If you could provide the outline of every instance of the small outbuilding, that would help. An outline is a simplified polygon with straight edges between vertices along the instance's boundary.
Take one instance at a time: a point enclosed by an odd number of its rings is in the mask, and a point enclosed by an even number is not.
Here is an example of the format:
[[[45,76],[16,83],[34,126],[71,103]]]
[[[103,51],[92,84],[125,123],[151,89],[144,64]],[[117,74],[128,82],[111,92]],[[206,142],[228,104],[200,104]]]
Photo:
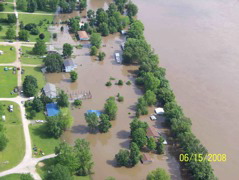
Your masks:
[[[56,98],[57,94],[57,90],[55,85],[50,83],[46,83],[46,84],[43,89],[45,95],[50,98]]]
[[[54,116],[58,115],[60,111],[56,103],[48,103],[47,105],[46,103],[47,116]]]
[[[78,31],[78,35],[80,40],[84,41],[88,41],[90,39],[87,33],[85,32],[87,31]]]
[[[6,116],[4,115],[2,115],[2,121],[6,121]]]
[[[86,114],[93,113],[95,113],[98,117],[103,113],[101,111],[97,110],[87,110]]]
[[[160,136],[156,129],[153,127],[149,127],[148,126],[146,135],[149,139],[151,137],[155,138],[159,138]]]
[[[64,61],[64,71],[66,72],[70,72],[74,70],[76,67],[77,69],[77,65],[75,64],[74,63],[72,59],[68,59]]]
[[[154,110],[156,114],[160,115],[164,114],[164,109],[162,108],[157,108]]]
[[[152,163],[152,160],[148,154],[144,153],[142,156],[141,161],[143,164],[147,164]]]
[[[1,49],[0,51],[0,55],[3,55],[4,53]]]

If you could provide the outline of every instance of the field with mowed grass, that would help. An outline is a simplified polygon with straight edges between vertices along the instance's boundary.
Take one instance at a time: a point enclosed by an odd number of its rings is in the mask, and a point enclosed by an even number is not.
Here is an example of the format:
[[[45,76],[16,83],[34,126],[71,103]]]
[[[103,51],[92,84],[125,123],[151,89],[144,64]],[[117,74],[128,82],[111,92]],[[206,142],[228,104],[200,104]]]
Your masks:
[[[4,126],[6,129],[6,135],[8,139],[7,147],[2,151],[0,153],[0,172],[11,168],[15,166],[20,163],[24,156],[25,152],[25,142],[23,130],[21,117],[19,105],[13,102],[9,101],[0,101],[3,105],[4,109],[4,113],[6,117],[6,121],[2,123],[4,124]],[[8,105],[13,105],[13,112],[9,112],[8,109]],[[2,163],[4,162],[9,162],[7,163]]]
[[[32,146],[36,145],[39,151],[40,148],[44,153],[45,155],[52,154],[54,153],[55,147],[59,145],[60,141],[60,139],[56,139],[47,135],[47,128],[45,124],[44,123],[42,124],[37,124],[29,125],[30,134],[31,136]],[[38,157],[39,157],[39,155],[35,155]]]
[[[0,180],[20,180],[20,178],[21,174],[11,174],[6,176],[0,177]]]
[[[14,12],[14,5],[11,3],[3,3],[4,5],[4,12]]]
[[[11,63],[15,61],[16,59],[16,50],[14,46],[8,46],[10,45],[4,46],[5,45],[0,45],[0,51],[3,51],[3,54],[0,54],[0,63]]]
[[[24,64],[30,64],[39,65],[43,64],[43,58],[39,58],[42,56],[39,56],[32,54],[32,48],[34,47],[21,46],[21,47],[23,54],[21,56],[21,62]]]
[[[24,24],[25,25],[29,23],[33,23],[37,25],[37,29],[40,31],[40,35],[42,32],[45,36],[44,40],[47,42],[50,40],[51,35],[49,31],[48,32],[48,27],[50,26],[53,21],[54,15],[46,15],[28,14],[19,14],[19,19],[20,23],[22,21]],[[36,42],[37,38],[39,38],[39,35],[31,35],[30,33],[30,37],[29,40],[35,42]]]
[[[17,85],[17,74],[13,74],[13,70],[4,71],[4,67],[6,66],[0,66],[0,89],[1,89],[0,93],[0,97],[2,98],[6,97],[10,98],[12,97],[16,97],[17,95],[16,93],[12,94],[11,93]],[[14,67],[8,66],[9,67],[13,68]]]
[[[43,88],[46,82],[44,75],[41,71],[41,67],[32,67],[22,66],[22,69],[26,70],[23,72],[25,72],[22,76],[22,81],[23,83],[24,79],[27,75],[31,75],[35,77],[37,79],[38,87],[39,91]]]

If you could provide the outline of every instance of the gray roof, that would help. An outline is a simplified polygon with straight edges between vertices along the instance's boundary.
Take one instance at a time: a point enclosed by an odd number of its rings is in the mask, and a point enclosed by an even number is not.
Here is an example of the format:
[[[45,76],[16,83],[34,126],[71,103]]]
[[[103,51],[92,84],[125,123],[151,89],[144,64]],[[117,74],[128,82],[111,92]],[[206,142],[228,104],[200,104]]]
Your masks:
[[[55,85],[50,83],[46,83],[46,84],[43,89],[46,96],[51,97],[56,97],[57,96],[57,92],[56,87]]]
[[[64,66],[66,67],[70,66],[74,67],[75,65],[72,59],[68,59],[64,61]]]

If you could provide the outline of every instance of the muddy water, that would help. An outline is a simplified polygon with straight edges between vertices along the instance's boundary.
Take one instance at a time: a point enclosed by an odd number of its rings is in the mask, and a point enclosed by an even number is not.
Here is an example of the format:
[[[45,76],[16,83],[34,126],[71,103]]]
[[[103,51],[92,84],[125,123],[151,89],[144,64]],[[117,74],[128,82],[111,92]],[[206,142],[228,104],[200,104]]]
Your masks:
[[[227,154],[228,158],[227,162],[216,162],[212,163],[216,175],[221,179],[238,179],[238,174],[239,160],[238,155],[239,149],[238,145],[239,123],[238,119],[239,105],[238,99],[239,89],[239,48],[238,44],[239,36],[239,1],[235,0],[200,0],[196,1],[180,0],[175,1],[171,0],[150,0],[146,1],[142,0],[133,0],[138,6],[140,11],[138,16],[143,22],[146,28],[145,33],[146,38],[155,50],[160,55],[161,65],[167,68],[167,76],[172,86],[177,97],[178,102],[183,106],[185,112],[192,120],[194,133],[208,149],[210,153],[223,153]]]
[[[93,97],[92,99],[83,101],[83,106],[79,109],[72,108],[72,112],[74,119],[74,123],[72,129],[67,131],[62,138],[72,144],[78,138],[86,138],[90,143],[93,159],[95,164],[93,170],[94,174],[92,177],[97,180],[104,180],[106,177],[111,176],[121,180],[129,180],[134,179],[141,180],[145,179],[148,172],[159,167],[165,168],[171,174],[173,179],[181,179],[181,175],[179,166],[172,154],[174,154],[174,150],[171,146],[167,146],[165,155],[158,156],[160,155],[151,154],[154,163],[147,165],[139,164],[133,168],[115,167],[116,163],[114,159],[115,154],[122,148],[128,148],[130,143],[129,136],[130,133],[129,124],[134,116],[135,105],[138,98],[143,93],[134,84],[136,66],[125,66],[117,64],[114,59],[114,53],[118,52],[121,53],[120,45],[125,39],[117,33],[118,34],[111,35],[103,39],[103,43],[107,46],[100,49],[106,53],[105,61],[101,62],[97,61],[95,57],[89,56],[89,44],[85,42],[82,49],[74,49],[74,61],[78,66],[77,70],[79,78],[76,83],[70,83],[69,74],[65,73],[46,74],[47,81],[56,84],[57,87],[62,89],[69,94],[74,94],[88,92],[90,91]],[[103,134],[90,134],[85,121],[84,114],[88,109],[102,110],[106,99],[111,96],[115,96],[119,93],[125,98],[124,102],[118,103],[118,109],[117,120],[112,122],[112,127],[109,133]],[[58,34],[58,39],[51,42],[51,43],[58,47],[61,46],[66,42],[76,46],[79,42],[75,41],[68,32],[66,26],[64,26],[64,31],[60,33],[60,26],[52,28],[52,31]],[[152,126],[156,127],[165,135],[169,132],[164,128],[162,117],[158,117],[157,123],[150,121],[148,116],[145,116],[140,119],[148,122]],[[131,87],[126,85],[121,87],[114,85],[120,78],[126,83],[129,79],[132,83]],[[106,87],[105,84],[109,80],[110,76],[114,78],[112,87]],[[56,22],[62,20],[61,16],[65,17],[65,15],[60,15],[56,18]],[[69,17],[75,16],[75,13],[71,15],[66,15]],[[150,108],[150,113],[153,113],[153,108]],[[108,6],[103,3],[102,6]]]

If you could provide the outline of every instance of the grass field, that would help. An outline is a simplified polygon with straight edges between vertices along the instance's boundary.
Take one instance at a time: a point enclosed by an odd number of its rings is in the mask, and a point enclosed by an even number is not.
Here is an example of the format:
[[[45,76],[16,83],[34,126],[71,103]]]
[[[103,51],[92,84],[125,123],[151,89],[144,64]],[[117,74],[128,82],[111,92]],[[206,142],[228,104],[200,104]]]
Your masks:
[[[1,24],[2,28],[3,28],[1,32],[0,30],[0,41],[2,41],[2,42],[6,40],[7,40],[6,37],[6,31],[8,30],[9,26],[8,24],[2,23]],[[12,27],[16,29],[16,26],[14,26]]]
[[[37,26],[38,30],[39,28],[40,33],[44,33],[45,37],[44,41],[48,42],[50,39],[51,34],[50,33],[48,30],[48,26],[52,23],[54,16],[55,15],[42,15],[26,14],[19,14],[19,19],[21,22],[22,20],[24,24],[33,23],[37,24],[38,25],[42,20],[43,24],[42,26]],[[39,36],[37,35],[30,35],[30,36],[29,40],[35,42],[36,40]]]
[[[9,141],[6,148],[1,152],[0,153],[0,171],[6,170],[11,168],[15,166],[20,163],[20,162],[23,158],[25,153],[25,143],[21,118],[20,111],[18,104],[8,101],[1,101],[1,102],[4,106],[4,110],[6,118],[6,120],[4,123],[4,125],[6,129],[6,134]],[[9,105],[13,105],[14,107],[14,111],[10,113],[7,109]],[[8,164],[3,164],[1,163],[6,161],[10,161],[9,162]]]
[[[36,170],[41,177],[43,178],[45,175],[47,171],[50,166],[55,164],[56,162],[55,163],[55,158],[50,158],[52,159],[49,159],[42,161],[45,165],[46,166],[40,167],[38,165],[36,166]],[[74,180],[91,180],[90,176],[74,176]]]
[[[15,0],[5,0],[5,2],[13,2]]]
[[[43,58],[40,58],[40,56],[38,56],[31,54],[32,48],[33,47],[22,46],[21,49],[22,47],[22,51],[23,53],[21,57],[21,62],[24,64],[30,64],[39,65],[43,64]]]
[[[14,97],[18,96],[16,95],[18,94],[12,94],[12,95],[10,94],[17,85],[17,74],[13,74],[12,72],[13,72],[12,70],[4,71],[4,66],[0,66],[0,89],[1,89],[0,93],[0,97],[11,97],[9,98]]]
[[[41,112],[37,112],[35,117],[34,118],[30,118],[30,120],[45,120],[46,118],[46,117],[43,111]],[[32,109],[31,107],[26,109],[27,117],[30,117],[30,113]]]
[[[55,147],[59,145],[60,139],[50,138],[47,134],[46,129],[47,131],[47,126],[46,128],[45,124],[33,124],[35,125],[30,125],[29,128],[31,137],[32,145],[33,146],[35,145],[45,153],[45,155],[51,154],[55,153],[54,152]]]
[[[45,79],[45,78],[42,72],[41,71],[41,67],[30,67],[24,66],[22,67],[25,71],[25,72],[22,77],[22,83],[24,80],[25,76],[30,75],[34,76],[37,80],[39,92],[44,86],[46,82]]]
[[[3,51],[4,54],[0,55],[0,63],[5,63],[3,64],[7,63],[11,63],[15,61],[16,59],[16,49],[12,46],[6,46],[0,45],[0,50]],[[12,51],[11,49],[12,47]]]
[[[3,3],[4,5],[4,9],[5,7],[4,12],[14,12],[14,5],[10,3]]]
[[[20,178],[21,174],[11,174],[6,176],[0,177],[0,180],[20,180]]]

